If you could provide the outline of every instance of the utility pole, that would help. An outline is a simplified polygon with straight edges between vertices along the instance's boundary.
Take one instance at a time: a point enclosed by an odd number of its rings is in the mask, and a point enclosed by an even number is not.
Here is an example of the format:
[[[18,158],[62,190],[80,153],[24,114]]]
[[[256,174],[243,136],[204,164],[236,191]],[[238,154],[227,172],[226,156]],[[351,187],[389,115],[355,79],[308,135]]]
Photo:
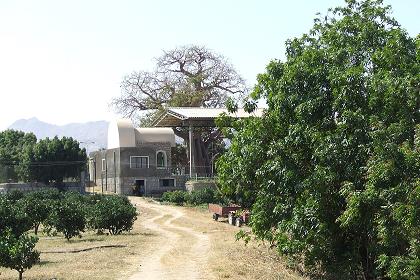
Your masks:
[[[88,187],[90,187],[90,169],[90,158],[88,153],[89,147],[89,145],[94,144],[96,143],[93,141],[81,141],[80,144],[84,144],[86,147],[87,159],[88,157],[87,167]],[[93,195],[94,193],[94,186],[92,186],[93,190]],[[94,161],[94,164],[96,164],[96,161]],[[95,168],[96,170],[96,165]]]

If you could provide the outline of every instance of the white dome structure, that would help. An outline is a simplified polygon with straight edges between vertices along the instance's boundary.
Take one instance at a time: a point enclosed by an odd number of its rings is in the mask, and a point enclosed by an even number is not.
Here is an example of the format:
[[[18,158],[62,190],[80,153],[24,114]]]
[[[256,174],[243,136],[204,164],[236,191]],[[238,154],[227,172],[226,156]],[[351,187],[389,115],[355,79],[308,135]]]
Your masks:
[[[110,122],[108,129],[108,149],[111,149],[123,147],[136,147],[135,138],[134,127],[129,119],[121,119],[119,120]]]
[[[126,119],[119,119],[121,120],[114,121],[109,124],[108,133],[108,149],[120,148],[125,147],[135,147],[142,144],[147,143],[170,143],[171,147],[175,146],[175,134],[171,128],[135,128],[130,120]]]

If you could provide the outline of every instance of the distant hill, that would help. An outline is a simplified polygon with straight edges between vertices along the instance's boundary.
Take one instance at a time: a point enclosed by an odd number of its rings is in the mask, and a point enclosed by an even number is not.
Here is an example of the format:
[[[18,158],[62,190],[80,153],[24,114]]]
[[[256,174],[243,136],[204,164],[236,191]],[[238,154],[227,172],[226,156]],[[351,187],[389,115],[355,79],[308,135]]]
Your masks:
[[[95,142],[89,144],[81,143],[81,147],[86,148],[88,152],[97,150],[107,147],[107,143],[108,121],[99,121],[83,123],[72,123],[60,126],[47,123],[41,121],[36,118],[31,118],[29,119],[21,119],[14,122],[9,128],[26,132],[33,132],[39,140],[47,137],[51,138],[55,136],[61,137],[65,136],[74,138],[80,142]]]

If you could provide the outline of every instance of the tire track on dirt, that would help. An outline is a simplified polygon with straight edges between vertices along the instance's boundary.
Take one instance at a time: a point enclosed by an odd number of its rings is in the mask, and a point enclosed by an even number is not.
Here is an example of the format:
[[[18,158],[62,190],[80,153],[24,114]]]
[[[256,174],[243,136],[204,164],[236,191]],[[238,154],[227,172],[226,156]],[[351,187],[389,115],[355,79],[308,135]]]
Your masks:
[[[205,279],[211,279],[215,278],[208,274],[206,267],[208,260],[208,253],[210,249],[210,241],[208,236],[191,228],[173,224],[174,221],[185,216],[184,212],[174,207],[145,202],[144,200],[134,198],[131,200],[139,206],[150,209],[159,213],[159,215],[142,221],[142,225],[146,228],[154,232],[161,237],[155,245],[156,248],[151,255],[145,256],[140,262],[140,269],[128,279],[132,280],[152,279],[190,279],[194,280]]]

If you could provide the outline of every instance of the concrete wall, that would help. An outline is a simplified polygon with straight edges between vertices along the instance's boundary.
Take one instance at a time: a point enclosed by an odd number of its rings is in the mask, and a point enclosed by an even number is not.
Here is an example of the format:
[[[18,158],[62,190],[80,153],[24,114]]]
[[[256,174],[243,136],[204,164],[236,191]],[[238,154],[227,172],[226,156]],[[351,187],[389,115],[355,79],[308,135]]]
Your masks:
[[[189,181],[185,183],[186,190],[190,192],[194,190],[198,190],[206,188],[211,188],[216,189],[216,183],[213,181]]]

